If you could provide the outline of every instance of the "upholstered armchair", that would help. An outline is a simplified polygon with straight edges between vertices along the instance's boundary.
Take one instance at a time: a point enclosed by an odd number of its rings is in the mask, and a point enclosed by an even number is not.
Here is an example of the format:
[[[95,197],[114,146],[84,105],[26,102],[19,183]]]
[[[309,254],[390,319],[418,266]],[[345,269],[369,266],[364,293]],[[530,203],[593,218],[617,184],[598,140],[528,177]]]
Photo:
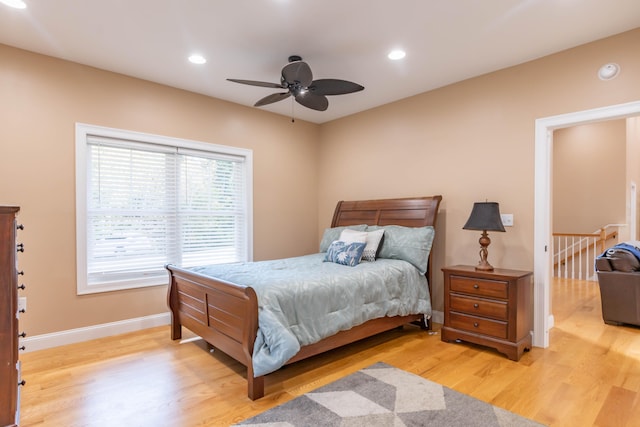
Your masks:
[[[603,319],[606,324],[615,325],[628,324],[640,326],[640,261],[638,257],[640,253],[634,245],[624,244],[619,244],[608,250],[596,259],[596,267],[601,297]]]

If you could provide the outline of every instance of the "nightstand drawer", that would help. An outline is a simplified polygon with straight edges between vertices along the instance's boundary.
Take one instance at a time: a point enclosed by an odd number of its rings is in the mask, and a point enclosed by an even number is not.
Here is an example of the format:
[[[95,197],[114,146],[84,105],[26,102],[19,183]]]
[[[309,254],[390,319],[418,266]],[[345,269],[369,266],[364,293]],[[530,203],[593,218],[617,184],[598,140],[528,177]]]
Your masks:
[[[506,299],[508,298],[508,282],[498,281],[457,276],[452,275],[450,279],[450,285],[451,291],[464,293],[481,296]]]
[[[481,316],[485,316],[501,320],[508,320],[508,307],[507,302],[497,301],[491,301],[478,298],[468,297],[458,295],[450,294],[450,310]]]
[[[488,319],[451,312],[450,315],[450,319],[451,327],[461,330],[471,331],[476,333],[503,339],[507,338],[508,329],[506,322]]]

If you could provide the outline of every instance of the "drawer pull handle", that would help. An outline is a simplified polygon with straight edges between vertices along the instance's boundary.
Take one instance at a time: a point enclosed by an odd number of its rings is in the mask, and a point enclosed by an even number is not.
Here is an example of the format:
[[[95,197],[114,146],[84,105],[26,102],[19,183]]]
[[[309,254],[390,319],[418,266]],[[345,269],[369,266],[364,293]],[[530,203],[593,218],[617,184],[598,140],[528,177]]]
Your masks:
[[[479,285],[478,284],[474,284],[473,287],[475,289],[479,289]]]
[[[19,252],[24,252],[24,244],[20,243],[21,244],[17,244],[17,246],[16,251]]]
[[[473,307],[476,309],[479,308],[479,304],[478,303],[474,303]]]
[[[19,334],[18,333],[18,337],[25,338],[27,336],[26,332],[23,332]]]
[[[24,275],[24,271],[20,271],[16,274],[20,275]]]
[[[477,328],[478,326],[479,328],[479,323],[478,322],[474,322],[473,325],[473,326]]]
[[[24,230],[24,225],[22,224],[18,224],[16,227],[17,230]]]
[[[25,290],[26,288],[27,287],[23,284],[22,283],[19,287],[18,285],[18,289]]]
[[[18,350],[23,351],[27,350],[26,349],[26,347],[24,346],[20,346],[18,349]]]
[[[27,381],[23,380],[17,383],[19,384],[17,385],[21,386],[25,386],[26,382]]]

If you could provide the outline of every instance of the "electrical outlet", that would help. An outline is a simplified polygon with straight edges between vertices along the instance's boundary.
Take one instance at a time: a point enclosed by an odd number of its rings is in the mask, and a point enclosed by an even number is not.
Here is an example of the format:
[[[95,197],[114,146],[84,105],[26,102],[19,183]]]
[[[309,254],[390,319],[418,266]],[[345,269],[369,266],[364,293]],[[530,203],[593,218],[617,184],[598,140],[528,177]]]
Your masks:
[[[501,214],[501,218],[502,222],[505,227],[510,227],[514,225],[514,223],[513,214]]]
[[[25,297],[19,297],[18,300],[18,314],[26,312],[27,306],[27,298]]]

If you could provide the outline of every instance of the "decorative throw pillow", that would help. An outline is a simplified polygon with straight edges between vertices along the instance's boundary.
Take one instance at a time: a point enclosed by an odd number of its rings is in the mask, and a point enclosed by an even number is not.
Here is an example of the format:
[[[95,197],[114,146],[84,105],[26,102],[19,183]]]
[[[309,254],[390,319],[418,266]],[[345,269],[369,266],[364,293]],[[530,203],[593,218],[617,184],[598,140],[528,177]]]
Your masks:
[[[347,243],[339,240],[332,242],[326,253],[324,260],[326,262],[332,262],[343,265],[350,266],[355,266],[359,264],[366,244],[357,242]]]
[[[379,251],[380,245],[384,235],[384,228],[379,230],[369,231],[367,233],[367,244],[364,250],[363,255],[363,259],[370,261],[375,261]]]
[[[319,252],[326,252],[333,241],[339,240],[340,235],[342,231],[346,229],[350,229],[358,231],[366,231],[367,225],[365,224],[356,225],[344,226],[329,228],[325,229],[323,235],[320,245]]]
[[[407,227],[394,225],[382,226],[370,226],[368,230],[384,229],[384,238],[378,256],[379,258],[398,259],[404,260],[414,265],[424,275],[428,267],[428,260],[434,237],[435,231],[432,226],[418,227]]]
[[[361,232],[347,229],[342,232],[339,239],[346,242],[355,241],[361,241],[366,243],[365,250],[364,248],[362,259],[368,261],[375,261],[378,251],[380,243],[384,234],[384,229],[378,229],[373,231]]]

